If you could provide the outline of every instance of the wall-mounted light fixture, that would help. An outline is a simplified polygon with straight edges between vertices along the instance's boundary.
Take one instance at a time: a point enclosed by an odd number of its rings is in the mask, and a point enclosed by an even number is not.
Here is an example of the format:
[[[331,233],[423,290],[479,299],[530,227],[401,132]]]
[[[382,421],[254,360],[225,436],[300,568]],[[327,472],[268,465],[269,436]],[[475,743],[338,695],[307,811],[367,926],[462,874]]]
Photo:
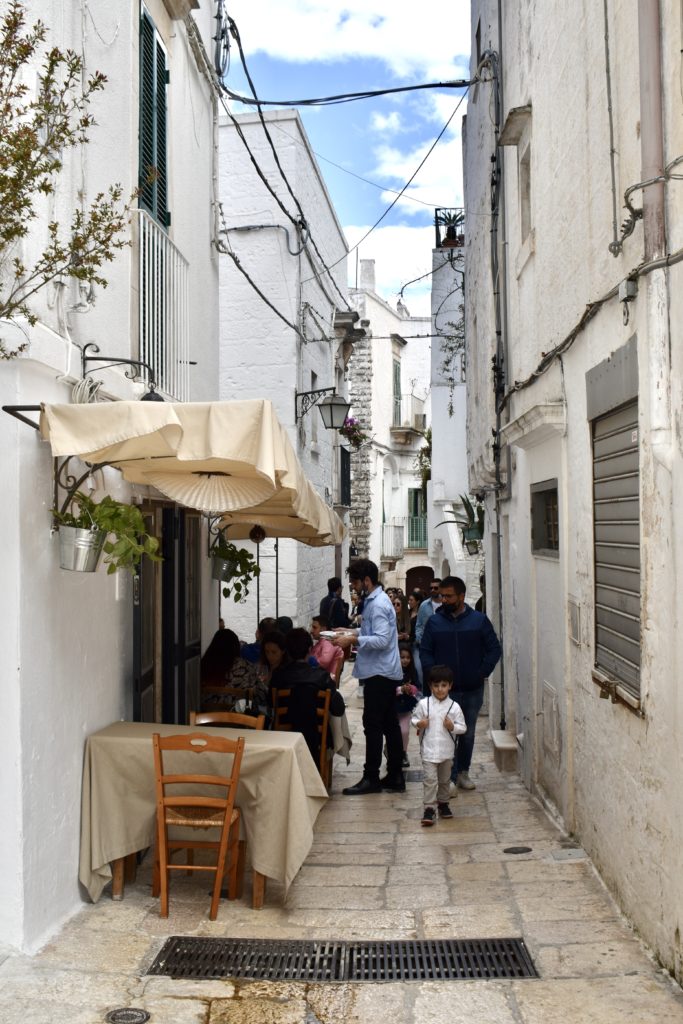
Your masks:
[[[313,406],[318,405],[325,428],[337,430],[343,426],[350,408],[350,403],[342,396],[337,394],[335,388],[331,387],[305,392],[295,392],[295,421],[299,422]]]
[[[365,523],[365,517],[364,513],[357,511],[350,511],[349,516],[350,523],[353,533],[351,540],[350,553],[351,557],[357,557],[359,553],[358,546],[358,533]]]

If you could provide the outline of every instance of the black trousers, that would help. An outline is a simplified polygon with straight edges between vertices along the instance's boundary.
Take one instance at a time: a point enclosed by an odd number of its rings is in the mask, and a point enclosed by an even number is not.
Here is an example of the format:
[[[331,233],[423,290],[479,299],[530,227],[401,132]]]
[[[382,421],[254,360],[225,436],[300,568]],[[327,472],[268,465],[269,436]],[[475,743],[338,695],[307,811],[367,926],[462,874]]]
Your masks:
[[[366,759],[364,769],[364,776],[376,782],[380,775],[382,756],[383,739],[386,739],[387,755],[387,773],[390,778],[402,776],[403,743],[396,711],[396,687],[400,684],[400,680],[392,680],[380,675],[364,678],[364,701],[363,724],[366,741]]]

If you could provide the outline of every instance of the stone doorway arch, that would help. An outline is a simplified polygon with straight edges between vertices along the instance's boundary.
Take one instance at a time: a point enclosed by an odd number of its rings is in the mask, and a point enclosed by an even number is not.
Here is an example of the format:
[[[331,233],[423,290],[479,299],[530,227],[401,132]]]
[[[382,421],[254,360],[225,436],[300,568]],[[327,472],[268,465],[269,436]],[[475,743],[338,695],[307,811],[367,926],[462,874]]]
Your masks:
[[[420,589],[425,595],[429,595],[429,583],[434,577],[434,571],[430,564],[429,565],[415,566],[409,569],[406,574],[406,586],[405,593],[408,594],[415,589]]]

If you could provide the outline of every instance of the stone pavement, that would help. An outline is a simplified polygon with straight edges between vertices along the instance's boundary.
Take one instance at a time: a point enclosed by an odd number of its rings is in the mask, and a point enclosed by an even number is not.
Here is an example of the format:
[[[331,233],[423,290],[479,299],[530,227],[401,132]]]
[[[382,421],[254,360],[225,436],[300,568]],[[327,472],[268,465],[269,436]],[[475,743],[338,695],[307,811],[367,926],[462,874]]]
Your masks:
[[[318,819],[313,847],[283,906],[283,891],[271,884],[263,911],[250,910],[248,885],[243,903],[221,905],[217,922],[209,922],[206,879],[174,878],[168,921],[158,918],[158,902],[150,896],[150,871],[144,867],[120,904],[105,895],[97,905],[86,905],[37,956],[0,955],[0,1023],[5,1024],[99,1024],[111,1008],[135,1006],[149,1010],[152,1024],[367,1024],[391,1020],[393,1024],[658,1024],[683,1021],[683,992],[657,965],[620,915],[583,851],[555,827],[513,774],[498,774],[486,736],[486,719],[481,719],[472,775],[478,787],[453,799],[454,820],[421,829],[421,784],[409,781],[406,793],[345,798],[340,789],[360,776],[363,757],[363,738],[355,682],[343,684],[354,738],[353,761],[348,769],[337,757],[332,798]],[[384,939],[524,937],[541,978],[530,980],[332,984],[208,981],[179,981],[143,975],[166,937],[175,934],[268,938]],[[511,846],[530,846],[530,852],[516,855],[504,851]],[[417,745],[412,737],[411,761],[418,768]]]

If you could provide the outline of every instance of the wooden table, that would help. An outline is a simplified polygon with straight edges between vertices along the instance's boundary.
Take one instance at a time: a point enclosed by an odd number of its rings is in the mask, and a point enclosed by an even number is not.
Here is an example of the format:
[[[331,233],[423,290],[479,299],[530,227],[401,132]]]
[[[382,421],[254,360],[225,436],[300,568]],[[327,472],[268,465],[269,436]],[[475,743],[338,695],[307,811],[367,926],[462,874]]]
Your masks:
[[[107,882],[114,877],[114,898],[121,898],[124,881],[134,862],[134,853],[154,845],[156,812],[152,742],[153,732],[165,735],[200,732],[225,736],[225,729],[146,723],[117,722],[89,737],[86,743],[82,796],[79,878],[95,903]],[[273,878],[288,887],[308,854],[313,840],[313,825],[328,795],[304,739],[300,733],[230,730],[231,735],[244,735],[245,745],[236,800],[242,814],[243,827],[254,873],[253,907],[262,907],[266,878]],[[220,768],[211,768],[211,759],[222,755],[202,754],[207,768],[218,773]]]

